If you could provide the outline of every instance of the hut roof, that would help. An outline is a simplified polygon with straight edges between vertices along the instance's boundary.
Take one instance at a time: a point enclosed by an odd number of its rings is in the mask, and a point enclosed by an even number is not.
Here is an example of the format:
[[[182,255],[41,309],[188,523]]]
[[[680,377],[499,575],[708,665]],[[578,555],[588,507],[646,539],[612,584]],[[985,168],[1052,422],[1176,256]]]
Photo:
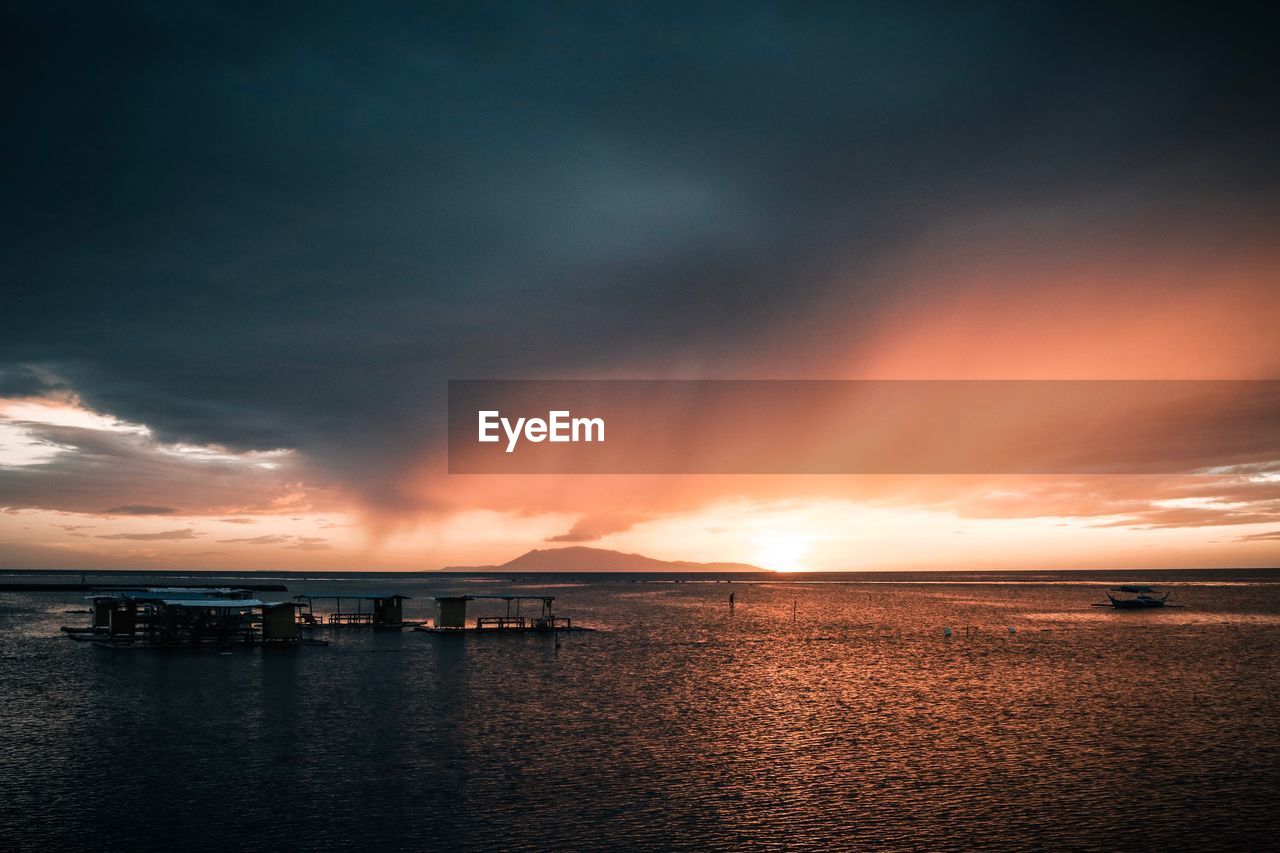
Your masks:
[[[168,607],[185,607],[199,609],[245,609],[265,606],[263,602],[257,599],[241,599],[207,598],[199,599],[185,598],[166,599],[161,602]]]
[[[411,599],[411,596],[395,593],[346,593],[342,594],[306,595],[295,596],[298,598],[305,598],[317,600],[323,600],[327,599],[332,600],[342,599],[347,600],[369,600],[400,599]]]

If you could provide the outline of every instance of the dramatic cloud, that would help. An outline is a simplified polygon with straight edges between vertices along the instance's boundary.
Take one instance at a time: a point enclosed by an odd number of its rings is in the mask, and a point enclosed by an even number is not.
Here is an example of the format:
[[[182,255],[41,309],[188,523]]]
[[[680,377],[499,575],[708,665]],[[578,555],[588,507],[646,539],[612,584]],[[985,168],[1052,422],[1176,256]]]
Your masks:
[[[36,369],[26,365],[18,364],[0,367],[0,398],[16,398],[45,397],[70,390],[56,378],[46,371]]]
[[[37,458],[24,455],[0,471],[0,505],[42,508],[103,515],[136,516],[216,513],[250,508],[255,511],[284,512],[334,500],[332,493],[318,485],[304,484],[313,476],[290,451],[236,452],[213,446],[172,445],[159,442],[148,428],[111,421],[78,406],[44,406],[38,414],[44,421],[14,420],[0,407],[0,426],[15,425],[36,441],[58,449],[52,454]],[[0,441],[0,463],[5,459],[5,446]],[[48,421],[71,421],[72,425]]]
[[[232,544],[267,545],[280,544],[288,541],[292,538],[286,535],[276,534],[269,534],[256,537],[223,539],[218,540],[219,543]]]
[[[1270,78],[1250,71],[1272,46],[1247,16],[1186,13],[1158,24],[1139,11],[1040,12],[1015,4],[966,15],[948,6],[913,11],[725,6],[614,11],[589,7],[548,15],[514,3],[492,9],[362,10],[357,21],[340,9],[91,8],[77,27],[38,5],[11,15],[9,64],[31,83],[13,94],[4,268],[14,295],[0,321],[0,365],[12,366],[17,387],[30,392],[43,371],[74,387],[92,408],[152,427],[160,441],[218,445],[237,450],[299,449],[379,505],[405,502],[398,470],[439,432],[444,378],[462,375],[552,375],[739,368],[765,352],[784,373],[812,341],[812,307],[837,301],[847,307],[823,318],[822,335],[852,340],[876,330],[876,311],[904,295],[890,272],[944,222],[981,222],[1016,210],[998,238],[1001,255],[1016,254],[1050,236],[1074,257],[1073,222],[1107,233],[1120,223],[1209,222],[1200,245],[1247,242],[1277,198]],[[942,294],[925,278],[909,285],[925,300]]]
[[[382,537],[491,510],[515,531],[542,513],[531,543],[604,541],[722,501],[851,500],[928,507],[966,517],[1032,518],[1051,513],[1158,531],[1274,518],[1272,486],[1238,477],[1016,481],[875,482],[864,478],[449,478],[442,461],[447,378],[1260,377],[1279,376],[1280,130],[1270,22],[1246,10],[1092,7],[718,3],[544,8],[534,5],[119,4],[11,7],[4,12],[8,80],[0,249],[0,403],[0,506],[144,522],[149,515],[248,521],[329,511]],[[93,557],[85,552],[14,542],[9,560],[47,566]],[[293,532],[267,543],[306,553],[333,544]],[[1256,452],[1231,463],[1276,461]]]
[[[286,547],[298,550],[311,550],[315,551],[324,550],[332,550],[333,546],[327,543],[325,539],[318,537],[298,537],[297,541],[293,544]]]
[[[176,513],[175,509],[171,507],[144,505],[145,504],[130,504],[109,508],[102,511],[104,514],[113,515],[166,515]]]
[[[186,528],[150,533],[129,533],[103,534],[95,537],[99,539],[116,540],[149,541],[180,540],[187,540],[196,538],[200,535],[190,528]]]
[[[596,541],[608,534],[624,531],[644,520],[646,516],[630,513],[605,513],[585,516],[577,521],[567,533],[549,537],[545,541],[568,543]]]

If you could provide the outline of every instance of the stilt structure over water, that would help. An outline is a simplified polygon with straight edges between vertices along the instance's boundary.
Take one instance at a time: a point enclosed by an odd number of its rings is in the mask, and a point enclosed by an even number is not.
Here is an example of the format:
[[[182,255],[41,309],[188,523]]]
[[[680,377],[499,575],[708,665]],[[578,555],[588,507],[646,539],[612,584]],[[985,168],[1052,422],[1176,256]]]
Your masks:
[[[534,595],[475,595],[435,597],[438,610],[434,623],[404,621],[403,603],[409,596],[391,593],[371,594],[296,595],[292,601],[264,601],[245,589],[225,588],[156,588],[98,591],[88,596],[90,625],[61,627],[73,639],[115,647],[193,647],[247,645],[328,645],[303,634],[304,627],[362,627],[396,630],[411,626],[420,631],[447,633],[480,631],[489,633],[591,631],[553,612],[555,597]],[[480,614],[468,625],[467,603],[475,601],[496,601],[504,604],[502,613]],[[319,614],[312,608],[320,601],[333,601],[333,610]]]
[[[436,597],[438,610],[434,625],[418,627],[417,631],[432,632],[489,631],[521,631],[526,632],[583,631],[588,629],[574,626],[568,617],[555,616],[553,610],[554,596],[513,595],[464,595]],[[505,603],[505,614],[477,616],[474,625],[467,626],[467,603],[476,600],[501,601]],[[538,602],[540,606],[537,615],[521,614],[521,602]]]
[[[310,627],[349,627],[400,628],[421,625],[415,622],[405,622],[403,618],[403,601],[412,598],[406,595],[388,593],[370,594],[349,593],[328,595],[295,595],[294,600],[298,608],[299,624]],[[314,608],[315,601],[334,601],[333,610],[326,615],[317,615]],[[342,609],[345,601],[348,609]]]
[[[62,630],[75,639],[93,641],[109,646],[198,647],[204,646],[320,644],[300,637],[296,615],[297,604],[290,602],[268,602],[249,597],[248,591],[222,588],[191,589],[149,588],[150,589],[91,594],[91,625],[83,628],[63,626]]]

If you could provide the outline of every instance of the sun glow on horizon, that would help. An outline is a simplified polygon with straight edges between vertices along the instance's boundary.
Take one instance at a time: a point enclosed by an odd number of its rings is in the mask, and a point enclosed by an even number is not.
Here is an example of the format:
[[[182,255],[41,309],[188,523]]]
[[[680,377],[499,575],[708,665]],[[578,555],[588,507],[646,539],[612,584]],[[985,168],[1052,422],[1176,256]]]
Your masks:
[[[781,573],[799,572],[809,570],[806,559],[813,550],[813,537],[791,534],[770,534],[752,539],[754,557],[752,562],[760,567]]]

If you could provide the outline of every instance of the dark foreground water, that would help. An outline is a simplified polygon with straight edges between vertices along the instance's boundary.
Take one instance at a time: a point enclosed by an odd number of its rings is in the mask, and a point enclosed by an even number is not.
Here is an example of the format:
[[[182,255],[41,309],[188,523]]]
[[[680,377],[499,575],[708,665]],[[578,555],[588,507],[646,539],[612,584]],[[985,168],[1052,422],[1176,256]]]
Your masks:
[[[408,615],[428,615],[431,595],[455,592],[545,591],[558,596],[559,611],[600,631],[566,636],[557,652],[552,636],[445,636],[353,630],[331,634],[329,648],[212,651],[109,650],[60,637],[58,625],[85,620],[62,612],[80,604],[77,594],[0,594],[0,848],[27,850],[320,849],[883,848],[1262,849],[1280,832],[1280,575],[1179,574],[1168,587],[1185,608],[1130,614],[1089,607],[1117,577],[1066,574],[951,577],[950,582],[832,583],[635,583],[631,577],[447,578],[283,582],[294,592],[394,589],[414,596]]]

